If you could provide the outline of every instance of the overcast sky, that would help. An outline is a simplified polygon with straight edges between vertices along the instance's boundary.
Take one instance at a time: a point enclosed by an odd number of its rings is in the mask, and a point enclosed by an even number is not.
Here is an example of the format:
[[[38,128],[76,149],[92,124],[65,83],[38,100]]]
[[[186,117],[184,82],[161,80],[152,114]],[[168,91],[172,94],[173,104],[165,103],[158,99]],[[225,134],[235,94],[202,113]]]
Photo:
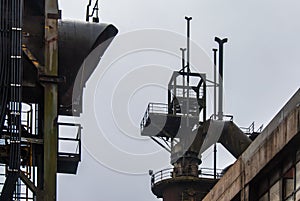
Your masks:
[[[159,51],[147,52],[147,48],[173,48],[180,55],[179,48],[185,45],[183,38],[186,30],[184,16],[192,16],[192,41],[203,50],[192,49],[191,63],[196,65],[200,52],[204,59],[211,59],[211,49],[218,46],[213,40],[215,36],[228,37],[229,41],[225,46],[224,78],[225,92],[224,104],[225,113],[234,115],[234,121],[241,126],[248,126],[255,120],[257,127],[268,123],[299,87],[300,67],[299,69],[300,42],[297,37],[300,33],[300,2],[296,0],[249,0],[245,1],[229,0],[224,1],[210,0],[205,1],[199,0],[180,1],[176,0],[151,1],[139,0],[101,0],[100,5],[100,12],[101,22],[112,23],[119,29],[119,34],[103,58],[94,74],[86,85],[84,101],[85,105],[81,120],[83,124],[84,146],[82,160],[79,166],[78,175],[58,175],[58,201],[80,201],[84,200],[95,201],[117,201],[121,200],[140,201],[153,201],[157,200],[152,194],[150,188],[150,179],[146,172],[150,169],[159,170],[167,166],[169,159],[168,155],[149,139],[139,137],[138,125],[149,101],[164,102],[166,93],[162,86],[168,82],[171,70],[177,70],[181,60],[173,54]],[[62,9],[63,19],[85,20],[85,10],[88,0],[60,0],[60,9]],[[223,168],[234,159],[219,146],[219,167]],[[211,149],[203,154],[205,165],[211,165]],[[133,50],[129,48],[145,48],[142,52],[125,54]],[[210,67],[196,67],[202,71],[211,71]],[[155,47],[157,41],[164,43]],[[131,130],[137,132],[127,132]]]

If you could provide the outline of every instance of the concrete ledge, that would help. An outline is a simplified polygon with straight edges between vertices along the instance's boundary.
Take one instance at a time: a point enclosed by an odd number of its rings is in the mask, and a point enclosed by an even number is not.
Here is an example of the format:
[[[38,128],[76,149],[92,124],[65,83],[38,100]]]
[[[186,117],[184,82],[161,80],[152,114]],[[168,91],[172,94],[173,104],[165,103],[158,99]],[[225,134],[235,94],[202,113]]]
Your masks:
[[[263,131],[237,160],[214,187],[205,197],[202,201],[228,201],[235,197],[256,175],[270,162],[275,155],[279,153],[292,138],[299,134],[300,128],[300,89],[294,95],[273,119]]]

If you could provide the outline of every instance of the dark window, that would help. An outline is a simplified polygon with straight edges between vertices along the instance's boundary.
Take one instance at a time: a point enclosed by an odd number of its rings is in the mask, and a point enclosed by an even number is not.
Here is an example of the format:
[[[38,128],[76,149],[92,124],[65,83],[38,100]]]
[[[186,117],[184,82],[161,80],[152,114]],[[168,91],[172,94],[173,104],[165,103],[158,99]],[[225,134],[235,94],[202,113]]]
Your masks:
[[[288,198],[292,197],[292,195],[294,191],[295,175],[295,170],[293,166],[292,168],[291,168],[284,174],[283,179],[283,196],[284,200],[291,200]]]

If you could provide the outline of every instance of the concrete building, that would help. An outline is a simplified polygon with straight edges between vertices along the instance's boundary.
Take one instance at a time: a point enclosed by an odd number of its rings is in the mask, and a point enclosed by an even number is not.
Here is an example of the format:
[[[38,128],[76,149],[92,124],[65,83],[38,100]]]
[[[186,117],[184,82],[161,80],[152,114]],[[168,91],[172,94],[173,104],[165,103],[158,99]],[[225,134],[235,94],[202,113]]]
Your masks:
[[[203,201],[288,201],[300,201],[300,195],[300,120],[300,88],[294,95],[278,113],[262,132],[250,145],[227,171],[223,176],[203,199]],[[258,114],[264,111],[258,111]]]

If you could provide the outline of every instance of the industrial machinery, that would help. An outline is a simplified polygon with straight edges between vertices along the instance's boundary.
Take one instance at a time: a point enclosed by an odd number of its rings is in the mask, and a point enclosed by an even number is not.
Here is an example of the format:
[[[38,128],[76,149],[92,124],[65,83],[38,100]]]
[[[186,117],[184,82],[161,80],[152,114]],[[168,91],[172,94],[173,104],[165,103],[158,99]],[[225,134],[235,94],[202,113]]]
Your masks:
[[[58,122],[58,115],[79,116],[82,111],[82,95],[85,84],[93,72],[105,51],[118,31],[112,24],[99,23],[98,12],[98,0],[93,8],[93,12],[87,11],[87,21],[94,16],[92,23],[61,20],[61,11],[58,7],[58,0],[0,0],[0,43],[1,47],[0,52],[0,101],[0,165],[1,201],[19,200],[56,201],[56,179],[57,173],[76,174],[78,164],[81,159],[81,124]],[[66,128],[73,127],[74,137],[66,137],[60,132],[62,127]],[[75,149],[71,151],[62,151],[60,145],[65,142]],[[93,4],[90,0],[87,9]],[[76,82],[79,78],[80,82]]]
[[[224,172],[223,170],[217,170],[215,165],[212,169],[204,168],[199,168],[201,161],[201,154],[212,145],[218,142],[222,144],[233,156],[238,157],[249,146],[252,141],[233,121],[232,116],[224,115],[222,102],[223,88],[223,44],[227,42],[227,39],[214,38],[219,45],[219,83],[216,82],[216,71],[215,71],[213,84],[215,97],[217,86],[219,90],[219,113],[216,115],[216,102],[215,100],[214,114],[209,118],[207,118],[206,110],[207,92],[207,84],[209,81],[204,73],[191,72],[190,65],[190,25],[191,17],[186,17],[187,23],[187,48],[182,49],[182,69],[173,73],[169,82],[167,95],[168,99],[168,104],[158,103],[149,103],[148,107],[141,123],[141,135],[150,137],[157,143],[169,152],[171,156],[171,164],[173,168],[162,170],[156,173],[150,170],[152,192],[159,198],[163,198],[164,201],[200,201],[209,191],[213,187]],[[217,50],[214,49],[214,67],[216,70],[216,63]],[[185,59],[185,52],[188,57]]]

